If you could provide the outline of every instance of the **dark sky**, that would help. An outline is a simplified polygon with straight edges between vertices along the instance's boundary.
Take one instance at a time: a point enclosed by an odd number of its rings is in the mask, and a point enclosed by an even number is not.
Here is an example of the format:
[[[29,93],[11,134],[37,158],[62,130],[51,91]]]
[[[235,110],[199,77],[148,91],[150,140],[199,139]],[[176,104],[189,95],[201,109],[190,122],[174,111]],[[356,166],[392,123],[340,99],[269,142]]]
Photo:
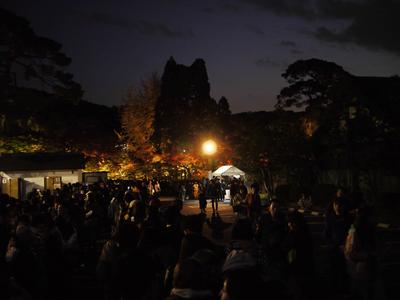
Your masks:
[[[37,34],[51,38],[63,44],[64,52],[73,59],[69,69],[85,90],[85,100],[108,105],[118,105],[128,88],[135,86],[155,71],[161,75],[167,59],[172,55],[178,63],[189,65],[197,58],[202,58],[206,61],[212,96],[218,100],[222,95],[228,98],[233,112],[264,110],[271,110],[276,102],[276,96],[286,83],[281,76],[287,65],[299,59],[318,58],[335,62],[355,75],[391,76],[400,73],[400,0],[237,0],[233,1],[213,0],[150,0],[142,1],[130,0],[100,1],[78,0],[6,0],[3,6],[28,19]]]

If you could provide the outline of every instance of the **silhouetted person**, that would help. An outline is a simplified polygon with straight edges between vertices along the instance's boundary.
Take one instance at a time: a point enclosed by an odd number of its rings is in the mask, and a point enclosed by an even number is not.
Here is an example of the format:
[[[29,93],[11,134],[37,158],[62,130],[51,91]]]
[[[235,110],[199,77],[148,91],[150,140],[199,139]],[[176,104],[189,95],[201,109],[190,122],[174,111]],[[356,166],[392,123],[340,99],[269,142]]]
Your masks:
[[[334,198],[328,206],[325,215],[325,227],[324,231],[329,247],[329,254],[331,274],[331,280],[335,293],[346,293],[348,290],[348,278],[343,250],[346,241],[346,237],[351,224],[351,219],[346,208],[345,200],[341,197],[334,196]]]
[[[202,214],[206,214],[207,200],[206,201],[205,191],[201,190],[200,194],[199,195],[199,204],[200,210]]]
[[[237,219],[232,228],[232,232],[230,248],[232,250],[236,249],[237,250],[243,250],[253,255],[256,255],[256,243],[254,240],[254,232],[252,226],[251,220],[247,218]]]
[[[305,300],[312,299],[312,285],[314,281],[315,272],[313,242],[306,222],[302,214],[297,211],[295,211],[288,214],[288,233],[285,240],[285,249],[287,253],[289,272],[289,276],[294,279],[296,293],[297,295],[297,299],[303,299]]]
[[[261,215],[260,219],[257,225],[257,239],[259,240],[264,251],[267,259],[268,270],[273,278],[281,278],[283,275],[287,264],[285,252],[283,248],[283,244],[286,234],[287,225],[286,222],[285,215],[280,211],[278,202],[274,199],[267,208],[266,214]]]
[[[257,220],[261,213],[261,200],[259,194],[258,185],[252,185],[250,192],[251,193],[248,193],[246,197],[247,209],[247,216],[253,220],[254,222],[257,221]]]
[[[202,235],[204,219],[202,215],[191,215],[186,217],[184,224],[184,236],[182,240],[179,258],[180,261],[185,259],[189,257],[199,250],[203,249],[207,249],[215,251],[215,245],[208,239]]]
[[[377,255],[375,231],[375,227],[370,218],[370,207],[363,206],[357,209],[355,220],[348,233],[344,251],[346,259],[347,269],[349,273],[351,291],[352,295],[358,299],[367,300],[373,299],[374,285],[377,273]]]
[[[240,300],[257,299],[261,299],[264,297],[269,300],[268,291],[264,289],[264,284],[260,276],[256,271],[252,270],[244,269],[240,269],[227,274],[221,292],[221,300]]]
[[[117,230],[113,235],[103,246],[97,265],[97,277],[101,280],[104,289],[103,291],[105,299],[109,300],[116,299],[120,299],[121,295],[121,292],[118,280],[120,275],[119,264],[120,258],[136,248],[139,235],[139,231],[133,223],[121,223]]]
[[[206,279],[207,277],[206,271],[204,266],[200,263],[194,259],[189,258],[181,261],[177,264],[174,271],[173,282],[173,288],[169,297],[166,298],[166,300],[178,300],[182,299],[203,300],[209,300],[216,299],[212,293],[208,288]]]
[[[218,214],[218,187],[216,183],[216,179],[212,179],[209,183],[207,187],[206,196],[211,199],[213,213],[217,212]]]

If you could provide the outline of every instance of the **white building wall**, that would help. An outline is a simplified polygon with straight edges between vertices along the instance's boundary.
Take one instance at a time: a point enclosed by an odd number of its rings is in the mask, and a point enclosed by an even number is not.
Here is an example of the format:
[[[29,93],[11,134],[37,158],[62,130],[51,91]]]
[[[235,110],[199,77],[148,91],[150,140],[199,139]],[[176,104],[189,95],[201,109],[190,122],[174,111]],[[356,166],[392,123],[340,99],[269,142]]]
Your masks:
[[[66,175],[61,178],[63,184],[71,183],[71,184],[79,182],[79,178],[78,174],[69,174],[71,175]]]
[[[33,190],[31,189],[38,189],[43,190],[44,188],[44,177],[26,177],[24,178],[25,184],[25,190],[27,193],[31,191]]]
[[[5,172],[1,172],[2,177],[9,179],[14,178],[22,178],[24,181],[24,189],[22,192],[22,198],[25,198],[26,194],[32,191],[32,189],[37,189],[44,190],[45,180],[46,177],[61,177],[62,183],[75,183],[82,182],[82,170],[55,170],[57,171],[49,170],[41,170],[39,171],[23,171]]]

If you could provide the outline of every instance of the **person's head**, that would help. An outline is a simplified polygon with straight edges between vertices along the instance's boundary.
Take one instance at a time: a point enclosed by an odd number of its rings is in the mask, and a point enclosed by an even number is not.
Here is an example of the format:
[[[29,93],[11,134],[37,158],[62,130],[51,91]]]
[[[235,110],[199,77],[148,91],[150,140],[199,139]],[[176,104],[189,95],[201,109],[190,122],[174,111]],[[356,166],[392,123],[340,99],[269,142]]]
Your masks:
[[[213,251],[209,249],[201,249],[197,251],[189,258],[196,261],[204,266],[215,265],[219,264],[218,263],[218,258],[214,251]]]
[[[224,282],[223,287],[220,293],[221,300],[239,300],[256,299],[260,299],[264,297],[262,292],[263,282],[260,276],[256,271],[252,270],[237,270],[226,275]]]
[[[28,226],[28,228],[31,223],[31,218],[32,218],[30,214],[25,213],[21,215],[20,215],[18,219],[18,223],[22,225]]]
[[[335,197],[333,201],[333,202],[332,206],[334,214],[338,216],[343,215],[344,211],[344,206],[343,199],[340,197]]]
[[[345,192],[343,188],[341,187],[339,187],[336,191],[336,197],[339,198],[344,196],[345,194]]]
[[[183,209],[183,204],[182,200],[178,199],[177,198],[174,202],[174,204],[176,208],[178,213]]]
[[[69,214],[68,213],[68,208],[66,204],[62,202],[60,202],[56,208],[57,214],[60,216],[65,217],[67,218]]]
[[[132,223],[128,223],[122,222],[124,223],[121,223],[118,229],[114,234],[113,239],[118,243],[121,248],[126,249],[131,249],[136,248],[139,238],[139,231],[137,227]]]
[[[250,191],[251,194],[257,194],[258,192],[256,187],[255,186],[251,186]]]
[[[251,193],[255,194],[259,193],[259,186],[257,182],[255,180],[254,182],[251,186]]]
[[[206,277],[205,271],[203,265],[196,260],[191,258],[189,258],[179,262],[175,267],[173,277],[173,287],[179,289],[187,289],[200,290],[206,288]]]
[[[245,218],[247,219],[239,219],[234,225],[232,231],[232,239],[235,240],[250,240],[252,239],[254,235],[252,225],[250,219]]]
[[[228,255],[222,267],[222,271],[225,275],[226,274],[240,270],[255,270],[256,268],[257,263],[253,256],[247,252],[242,250],[232,250]]]
[[[203,222],[204,220],[202,215],[189,215],[188,217],[187,215],[184,221],[184,229],[186,233],[194,233],[201,234],[202,232],[203,226]]]
[[[42,234],[47,233],[54,228],[55,224],[54,220],[52,218],[49,214],[45,213],[41,213],[41,214],[36,215],[33,221],[34,227],[36,227]]]
[[[33,239],[32,231],[31,231],[29,226],[25,224],[21,223],[23,224],[18,224],[15,231],[15,243],[18,249],[19,248],[28,248],[31,246]]]

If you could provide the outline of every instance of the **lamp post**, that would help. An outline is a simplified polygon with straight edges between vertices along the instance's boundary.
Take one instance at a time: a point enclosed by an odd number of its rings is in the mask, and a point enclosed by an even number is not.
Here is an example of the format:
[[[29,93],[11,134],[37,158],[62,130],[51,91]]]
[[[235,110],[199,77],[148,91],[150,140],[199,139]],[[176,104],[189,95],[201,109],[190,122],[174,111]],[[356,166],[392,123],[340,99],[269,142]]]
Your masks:
[[[209,177],[213,170],[214,166],[214,161],[213,156],[217,151],[217,145],[215,141],[211,139],[209,139],[202,144],[202,150],[204,155],[208,156],[208,165],[211,169],[211,171],[209,171]]]

